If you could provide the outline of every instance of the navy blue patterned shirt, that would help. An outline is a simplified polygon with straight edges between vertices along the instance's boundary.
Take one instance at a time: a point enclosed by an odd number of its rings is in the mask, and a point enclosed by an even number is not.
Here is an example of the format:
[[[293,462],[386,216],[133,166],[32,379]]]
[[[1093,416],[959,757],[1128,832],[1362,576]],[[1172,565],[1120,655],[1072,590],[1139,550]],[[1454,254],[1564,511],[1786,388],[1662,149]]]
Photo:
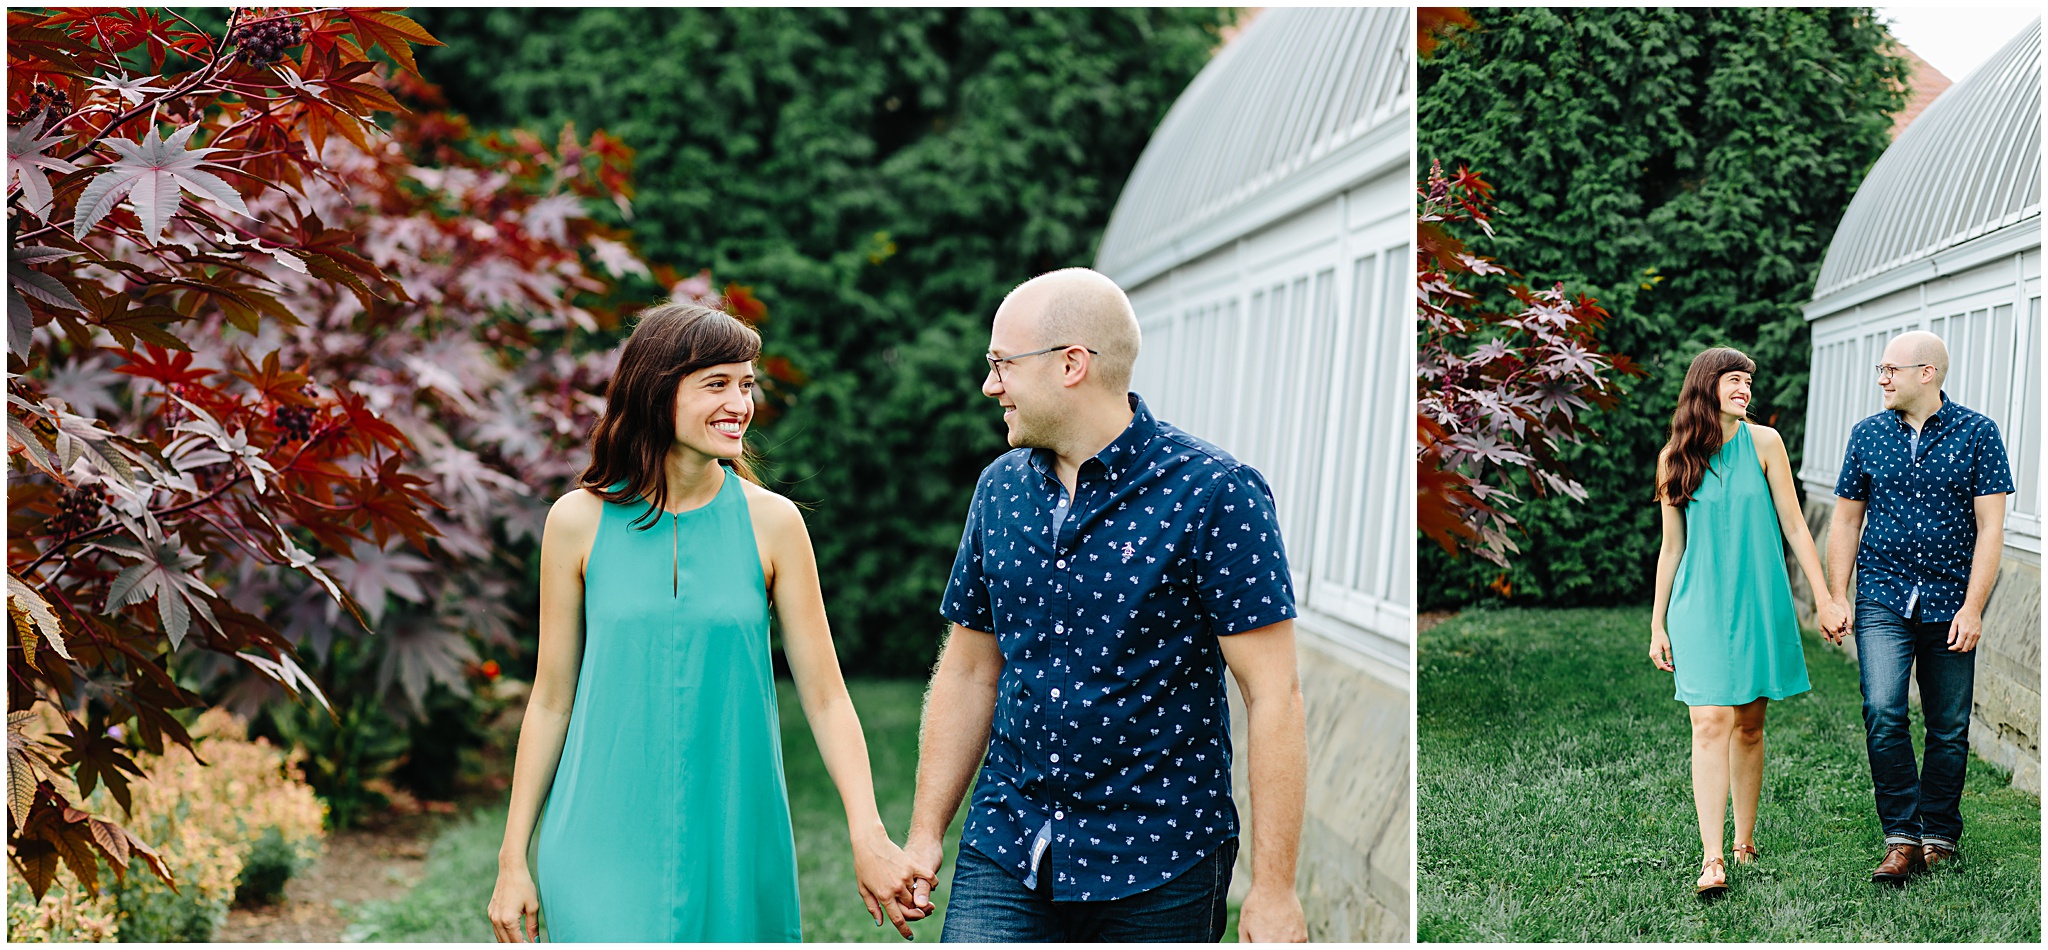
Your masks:
[[[1909,619],[1917,606],[1922,622],[1946,622],[1953,618],[1964,602],[1977,533],[1974,497],[2015,491],[2005,449],[1994,421],[1949,400],[1943,392],[1941,408],[1925,421],[1917,438],[1898,410],[1886,410],[1859,421],[1852,431],[1834,494],[1840,497],[1869,503],[1857,558],[1857,593]]]
[[[1134,418],[1115,441],[1080,466],[1070,512],[1049,449],[1013,449],[986,468],[978,483],[941,611],[950,622],[995,636],[1003,661],[988,748],[969,807],[962,841],[1032,885],[1049,875],[1054,900],[1102,901],[1138,894],[1167,882],[1237,835],[1237,815],[1231,797],[1229,719],[1219,638],[1295,617],[1294,597],[1270,490],[1259,473],[1212,445],[1157,420],[1133,393]]]

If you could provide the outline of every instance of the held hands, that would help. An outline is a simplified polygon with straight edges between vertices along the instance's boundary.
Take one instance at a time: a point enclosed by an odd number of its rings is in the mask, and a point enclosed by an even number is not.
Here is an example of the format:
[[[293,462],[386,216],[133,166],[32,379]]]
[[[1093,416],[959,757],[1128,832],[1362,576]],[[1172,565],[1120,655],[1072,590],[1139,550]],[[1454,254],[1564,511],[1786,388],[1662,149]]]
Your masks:
[[[1851,634],[1853,622],[1845,604],[1841,601],[1831,597],[1816,597],[1816,621],[1822,634],[1830,643],[1839,644]]]
[[[918,920],[929,916],[936,910],[929,898],[936,885],[938,872],[943,863],[943,845],[939,840],[919,838],[914,833],[906,843],[904,852],[911,864],[915,877],[912,888],[901,910],[907,920]]]
[[[1304,911],[1292,887],[1265,888],[1255,881],[1241,908],[1238,932],[1239,941],[1245,943],[1299,943],[1307,941]]]
[[[497,942],[536,942],[538,935],[538,916],[539,902],[535,885],[528,870],[524,867],[500,869],[495,888],[487,907],[487,912]]]
[[[1668,672],[1675,672],[1671,650],[1671,643],[1665,630],[1660,626],[1653,626],[1649,651],[1650,660],[1661,670]]]
[[[921,919],[930,911],[928,901],[923,912],[918,911],[916,889],[925,886],[910,858],[888,838],[878,824],[873,832],[855,837],[853,847],[858,888],[871,916],[879,927],[885,915],[907,941],[914,935],[907,921]]]

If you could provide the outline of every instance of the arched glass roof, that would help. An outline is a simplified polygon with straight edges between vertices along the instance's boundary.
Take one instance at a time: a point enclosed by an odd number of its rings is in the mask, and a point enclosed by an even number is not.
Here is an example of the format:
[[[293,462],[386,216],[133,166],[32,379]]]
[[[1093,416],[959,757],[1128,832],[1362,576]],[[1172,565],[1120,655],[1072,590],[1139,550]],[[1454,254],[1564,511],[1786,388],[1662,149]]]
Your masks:
[[[1964,80],[1949,89],[1920,115],[1877,161],[1853,197],[1834,236],[1815,286],[1816,299],[2040,213],[2041,133],[2041,24],[2039,19]]]
[[[1404,113],[1411,72],[1409,12],[1404,8],[1269,8],[1205,67],[1168,111],[1129,177],[1103,236],[1095,267],[1114,274],[1263,195],[1318,159],[1363,137],[1369,130]]]

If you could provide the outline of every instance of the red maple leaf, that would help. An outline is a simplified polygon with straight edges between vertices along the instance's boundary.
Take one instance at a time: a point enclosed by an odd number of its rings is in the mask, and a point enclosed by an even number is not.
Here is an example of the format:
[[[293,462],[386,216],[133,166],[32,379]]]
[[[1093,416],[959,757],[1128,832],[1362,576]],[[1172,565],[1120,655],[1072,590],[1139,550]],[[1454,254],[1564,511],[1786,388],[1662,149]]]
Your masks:
[[[413,20],[390,10],[397,8],[343,8],[339,13],[349,21],[350,29],[366,50],[373,46],[382,46],[407,73],[417,74],[418,70],[411,48],[412,43],[430,46],[441,46],[445,45]]]
[[[724,310],[733,316],[750,325],[756,324],[767,317],[767,306],[756,297],[748,286],[728,282],[724,289]]]
[[[123,357],[126,364],[115,368],[115,372],[153,380],[169,388],[175,385],[200,385],[209,376],[220,372],[218,368],[204,367],[194,368],[195,355],[188,351],[170,351],[153,343],[145,343],[142,353],[122,348],[105,348]]]

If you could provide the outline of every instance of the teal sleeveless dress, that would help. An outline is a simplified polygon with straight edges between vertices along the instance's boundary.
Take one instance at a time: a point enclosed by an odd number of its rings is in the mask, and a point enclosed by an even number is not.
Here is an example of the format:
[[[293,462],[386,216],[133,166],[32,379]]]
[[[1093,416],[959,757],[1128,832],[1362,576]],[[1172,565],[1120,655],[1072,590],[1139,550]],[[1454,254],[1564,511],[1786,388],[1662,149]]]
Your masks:
[[[692,511],[660,515],[650,530],[630,526],[652,507],[644,500],[628,505],[605,503],[585,572],[583,655],[567,734],[536,837],[535,866],[543,919],[554,941],[709,942],[801,941],[797,873],[769,645],[765,583],[740,477],[728,472],[713,502]]]
[[[1760,698],[1783,699],[1810,689],[1776,510],[1746,422],[1712,459],[1707,473],[1685,508],[1686,543],[1667,608],[1666,629],[1671,642],[1677,700],[1691,706],[1737,706]]]

